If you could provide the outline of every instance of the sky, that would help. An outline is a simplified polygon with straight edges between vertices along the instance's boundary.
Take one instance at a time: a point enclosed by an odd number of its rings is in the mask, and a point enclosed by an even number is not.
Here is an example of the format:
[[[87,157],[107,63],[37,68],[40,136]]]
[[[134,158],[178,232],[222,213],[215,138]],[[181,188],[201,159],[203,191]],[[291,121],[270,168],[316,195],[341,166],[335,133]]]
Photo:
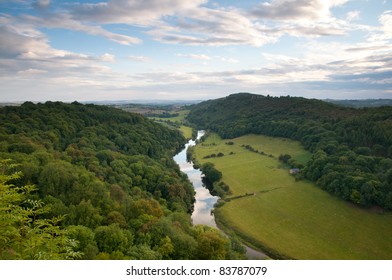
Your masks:
[[[218,98],[237,92],[246,92],[276,96],[302,96],[308,98],[333,99],[392,98],[392,0],[159,0],[112,0],[108,1],[92,0],[67,1],[43,0],[34,1],[20,0],[0,0],[0,102],[43,101],[160,100],[202,100]]]

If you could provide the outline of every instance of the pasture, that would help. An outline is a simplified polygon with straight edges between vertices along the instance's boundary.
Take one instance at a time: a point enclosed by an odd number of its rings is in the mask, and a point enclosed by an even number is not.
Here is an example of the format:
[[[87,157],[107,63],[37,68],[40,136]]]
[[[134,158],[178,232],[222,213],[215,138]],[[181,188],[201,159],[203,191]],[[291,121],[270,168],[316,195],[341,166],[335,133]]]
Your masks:
[[[179,129],[186,139],[191,139],[192,137],[192,128],[188,126],[182,125],[181,125]]]
[[[301,259],[392,259],[392,214],[388,212],[382,214],[360,208],[335,197],[320,189],[314,184],[305,180],[297,181],[289,173],[288,167],[279,162],[278,158],[280,154],[289,154],[295,159],[303,163],[310,159],[311,155],[303,149],[298,142],[286,139],[269,137],[257,135],[249,135],[229,140],[222,140],[215,134],[211,134],[206,141],[196,146],[195,155],[199,163],[212,162],[223,174],[222,180],[230,187],[233,197],[248,194],[254,194],[231,200],[215,210],[217,222],[224,229],[233,231],[251,246],[261,249],[275,257]],[[240,145],[249,145],[263,154],[250,151]],[[223,153],[222,157],[203,158],[209,155]],[[227,145],[231,141],[233,145]]]
[[[186,139],[191,139],[192,137],[192,128],[188,126],[184,125],[186,115],[189,113],[189,110],[174,110],[169,112],[169,113],[174,114],[178,114],[177,116],[166,118],[155,117],[151,117],[149,118],[157,122],[172,128],[177,129],[183,134]]]

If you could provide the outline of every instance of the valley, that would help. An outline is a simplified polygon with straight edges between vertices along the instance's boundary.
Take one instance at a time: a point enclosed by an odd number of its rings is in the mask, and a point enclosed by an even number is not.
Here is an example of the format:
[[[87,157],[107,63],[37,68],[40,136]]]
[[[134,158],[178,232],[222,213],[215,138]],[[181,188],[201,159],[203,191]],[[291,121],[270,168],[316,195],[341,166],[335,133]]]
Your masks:
[[[294,177],[289,174],[289,167],[284,165],[278,160],[279,154],[290,154],[299,161],[305,162],[310,159],[310,154],[304,150],[298,142],[282,138],[275,138],[258,135],[247,135],[232,139],[221,139],[217,134],[211,134],[206,140],[196,146],[194,154],[200,164],[208,161],[214,163],[215,167],[223,174],[222,179],[230,188],[231,194],[227,196],[214,212],[218,226],[229,232],[234,232],[249,245],[269,253],[271,257],[279,258],[310,259],[388,259],[392,258],[392,242],[390,235],[392,228],[392,216],[391,212],[377,213],[363,209],[341,200],[318,188],[315,184],[305,180],[296,181]],[[263,155],[244,149],[243,144],[250,145],[268,155]],[[205,155],[224,153],[222,157],[203,159]],[[247,194],[252,195],[230,200],[231,197],[240,196]],[[227,145],[228,140],[235,144]]]

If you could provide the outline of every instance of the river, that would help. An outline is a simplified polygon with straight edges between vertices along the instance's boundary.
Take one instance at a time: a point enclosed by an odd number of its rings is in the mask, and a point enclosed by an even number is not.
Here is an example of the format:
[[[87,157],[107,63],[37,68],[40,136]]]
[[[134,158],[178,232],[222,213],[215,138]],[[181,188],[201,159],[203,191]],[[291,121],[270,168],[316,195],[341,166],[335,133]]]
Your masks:
[[[194,224],[201,224],[210,226],[219,229],[216,224],[214,217],[212,213],[213,208],[219,197],[211,195],[208,189],[203,185],[202,178],[202,174],[200,170],[193,168],[193,163],[187,161],[187,157],[186,154],[188,147],[194,146],[197,142],[194,140],[189,140],[184,149],[176,155],[173,158],[179,166],[181,171],[186,174],[193,185],[195,190],[195,199],[194,210],[191,217]],[[261,252],[255,250],[249,247],[244,245],[246,249],[247,253],[246,254],[249,259],[264,259],[268,256]],[[205,134],[204,131],[198,131],[197,138],[198,140]]]

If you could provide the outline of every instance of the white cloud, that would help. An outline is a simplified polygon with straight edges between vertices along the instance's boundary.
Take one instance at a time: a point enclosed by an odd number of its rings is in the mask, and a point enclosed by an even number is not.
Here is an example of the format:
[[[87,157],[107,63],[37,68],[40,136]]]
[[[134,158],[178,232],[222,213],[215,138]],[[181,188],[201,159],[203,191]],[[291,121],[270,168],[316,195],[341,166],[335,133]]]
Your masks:
[[[110,98],[110,94],[124,98],[138,92],[149,93],[151,97],[169,93],[177,95],[189,92],[196,96],[220,94],[224,95],[229,92],[269,90],[276,92],[302,90],[308,94],[330,89],[343,88],[340,93],[380,89],[384,93],[391,88],[392,60],[392,11],[385,11],[379,18],[379,26],[366,26],[355,23],[361,14],[357,11],[350,11],[337,20],[332,13],[332,8],[345,4],[347,0],[334,1],[320,0],[309,1],[299,0],[274,0],[262,3],[251,10],[205,5],[205,0],[181,0],[113,1],[91,4],[63,4],[60,12],[52,2],[43,0],[35,2],[36,6],[47,7],[46,11],[32,11],[35,16],[22,14],[15,16],[0,14],[0,81],[2,92],[31,92],[38,95],[42,92],[59,92],[58,99],[77,99],[84,98],[99,99],[102,93],[103,99]],[[259,63],[257,57],[249,66],[235,65],[240,60],[224,56],[230,52],[222,52],[222,56],[211,50],[206,51],[194,48],[187,54],[184,49],[172,51],[179,56],[208,63],[210,72],[200,71],[208,67],[193,68],[166,66],[160,65],[158,60],[156,66],[143,65],[143,74],[137,66],[130,74],[113,72],[119,63],[114,54],[103,52],[95,56],[72,52],[53,47],[44,32],[45,28],[74,30],[101,37],[125,45],[143,43],[138,36],[131,33],[119,34],[108,30],[107,24],[120,23],[132,26],[129,30],[136,29],[149,35],[154,39],[164,43],[209,46],[245,45],[258,47],[279,42],[283,35],[300,37],[303,44],[299,55],[277,55],[281,47],[277,48],[274,54],[264,51],[263,58]],[[353,30],[365,31],[357,43],[331,40],[318,41],[317,36],[343,35]],[[146,62],[152,60],[140,54],[126,56],[129,61]],[[76,93],[69,97],[67,91]],[[30,10],[32,1],[28,1]],[[110,62],[117,62],[115,67]],[[225,63],[225,68],[219,68]]]
[[[136,24],[149,25],[163,17],[171,15],[183,10],[193,9],[207,2],[207,0],[146,0],[142,1],[138,0],[113,0],[106,2],[102,2],[91,4],[74,4],[71,9],[71,13],[76,20],[89,21],[108,24],[109,23],[121,23]]]
[[[228,57],[216,56],[216,58],[225,63],[235,64],[240,62],[238,61],[240,60],[232,58]]]
[[[232,9],[213,9],[202,7],[196,9],[180,12],[177,17],[173,18],[169,25],[168,23],[157,26],[147,33],[157,40],[167,43],[176,43],[194,45],[225,46],[223,45],[240,45],[244,44],[258,46],[276,42],[279,36],[275,34],[267,27],[251,20],[247,16],[242,14],[240,10]]]
[[[30,68],[30,69],[18,71],[18,75],[34,75],[45,74],[49,72],[45,70],[35,69]]]
[[[263,3],[248,11],[232,8],[209,8],[201,6],[193,9],[177,12],[170,20],[152,28],[147,33],[157,40],[165,43],[178,44],[218,46],[233,45],[246,45],[261,46],[278,42],[281,37],[286,34],[292,36],[301,37],[305,36],[310,37],[344,35],[352,28],[347,21],[335,18],[331,13],[331,7],[343,5],[348,0],[338,0],[334,1],[318,0],[313,1],[303,0],[276,0]],[[350,16],[353,20],[358,13],[353,12]]]
[[[185,57],[198,60],[211,60],[211,57],[208,56],[204,54],[183,54],[179,53],[177,54],[176,55],[176,56],[181,57]]]
[[[144,56],[130,55],[126,57],[128,58],[128,59],[133,61],[140,62],[147,62],[151,60],[151,58]]]
[[[338,6],[345,4],[349,0],[311,0],[313,1],[305,0],[273,0],[269,2],[264,2],[252,9],[251,14],[262,19],[283,20],[296,20],[300,21],[307,20],[305,21],[323,20],[327,19],[331,17],[330,9],[333,7]]]
[[[354,21],[359,19],[360,17],[360,11],[352,11],[348,12],[346,16],[346,20],[350,22],[350,21]]]
[[[247,45],[260,46],[276,43],[285,33],[294,36],[318,36],[341,35],[346,34],[347,26],[344,21],[339,21],[331,16],[330,11],[332,7],[344,4],[347,0],[328,1],[324,0],[307,1],[303,0],[276,0],[262,3],[250,11],[246,11],[235,8],[222,8],[218,6],[211,8],[203,7],[207,0],[148,0],[144,1],[132,0],[113,0],[108,2],[90,3],[73,3],[63,6],[62,10],[51,9],[38,17],[24,15],[14,19],[15,22],[23,21],[26,25],[30,24],[36,27],[55,28],[62,28],[84,32],[91,35],[103,37],[123,45],[130,45],[142,43],[141,39],[134,36],[115,33],[105,29],[105,25],[115,23],[142,26],[147,29],[145,33],[164,43],[215,46],[238,45]],[[36,5],[47,6],[51,3],[47,0],[36,1]]]
[[[392,10],[388,10],[390,11],[385,11],[379,18],[380,26],[378,27],[372,28],[369,33],[370,33],[369,37],[367,39],[367,44],[370,45],[389,46],[391,49],[392,43]]]
[[[387,39],[392,39],[392,10],[388,10],[390,11],[386,11],[380,16],[379,20],[382,26],[382,29]]]
[[[24,16],[20,19],[16,18],[13,20],[18,21],[23,21],[24,25],[28,25],[49,28],[62,28],[70,30],[74,30],[84,32],[91,35],[97,36],[101,36],[117,43],[125,45],[139,44],[143,41],[138,38],[126,35],[119,34],[111,32],[98,25],[89,24],[82,21],[74,20],[69,14],[63,13],[61,14],[52,14],[41,17],[28,16]]]
[[[49,43],[47,38],[39,31],[23,33],[20,29],[2,25],[0,28],[0,36],[1,40],[0,49],[0,77],[10,83],[19,79],[26,81],[31,78],[31,82],[38,82],[33,78],[39,74],[41,78],[40,83],[57,84],[73,82],[76,85],[81,85],[97,83],[105,83],[105,79],[101,78],[113,75],[113,73],[104,63],[114,61],[114,55],[106,53],[99,57],[90,56],[85,54],[75,53],[59,49],[52,48]]]
[[[114,62],[115,60],[115,55],[107,53],[104,54],[100,57],[102,61],[107,62]]]

